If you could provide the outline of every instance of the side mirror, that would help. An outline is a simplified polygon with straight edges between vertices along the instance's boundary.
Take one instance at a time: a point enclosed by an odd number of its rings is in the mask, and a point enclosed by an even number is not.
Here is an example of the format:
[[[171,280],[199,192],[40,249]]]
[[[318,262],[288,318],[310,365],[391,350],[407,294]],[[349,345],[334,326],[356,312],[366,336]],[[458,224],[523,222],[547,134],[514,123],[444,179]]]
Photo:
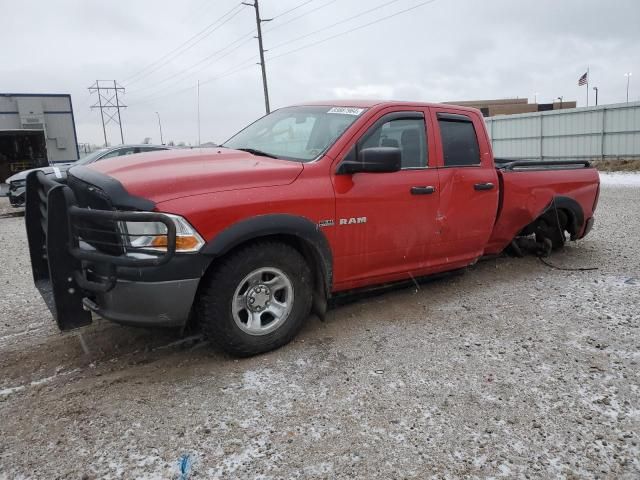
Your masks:
[[[401,149],[394,147],[373,147],[363,149],[359,151],[357,161],[344,160],[339,166],[336,173],[339,174],[368,173],[382,173],[395,172],[401,170]]]

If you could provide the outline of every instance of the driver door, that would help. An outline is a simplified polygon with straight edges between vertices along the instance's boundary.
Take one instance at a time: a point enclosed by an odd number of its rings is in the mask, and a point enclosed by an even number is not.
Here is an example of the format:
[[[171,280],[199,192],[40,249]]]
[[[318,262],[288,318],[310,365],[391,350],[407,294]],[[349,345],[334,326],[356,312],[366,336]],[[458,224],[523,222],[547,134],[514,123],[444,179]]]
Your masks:
[[[334,280],[337,288],[352,288],[380,282],[408,278],[419,273],[429,258],[430,240],[433,236],[439,196],[438,170],[429,166],[429,158],[436,159],[427,123],[429,117],[423,109],[418,108],[408,111],[388,111],[372,120],[359,132],[341,160],[355,161],[361,149],[373,147],[395,147],[402,151],[402,169],[398,172],[337,174],[335,167],[332,177],[336,199]]]

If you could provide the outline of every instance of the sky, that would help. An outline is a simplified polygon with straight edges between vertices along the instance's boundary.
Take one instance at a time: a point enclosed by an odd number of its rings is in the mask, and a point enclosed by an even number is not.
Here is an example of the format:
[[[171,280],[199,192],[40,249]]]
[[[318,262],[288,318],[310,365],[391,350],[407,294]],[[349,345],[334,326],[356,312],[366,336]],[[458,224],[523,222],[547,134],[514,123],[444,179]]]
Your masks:
[[[640,100],[640,1],[636,0],[359,0],[260,0],[261,17],[274,20],[262,23],[271,110],[304,101],[369,98],[433,102],[520,97],[550,103],[559,96],[586,105],[587,88],[578,86],[578,78],[590,68],[590,105],[594,102],[593,86],[599,87],[599,104],[626,102],[627,71],[636,74],[630,77],[630,101]],[[0,65],[0,93],[71,93],[79,142],[104,144],[99,112],[89,108],[98,98],[87,89],[98,79],[115,80],[124,87],[122,119],[126,143],[140,143],[147,137],[159,144],[158,114],[162,123],[164,141],[198,143],[198,100],[196,84],[200,81],[200,140],[220,143],[265,113],[253,8],[234,0],[117,0],[108,2],[95,0],[0,0],[0,39],[3,44]],[[116,125],[107,126],[108,142],[121,143]]]

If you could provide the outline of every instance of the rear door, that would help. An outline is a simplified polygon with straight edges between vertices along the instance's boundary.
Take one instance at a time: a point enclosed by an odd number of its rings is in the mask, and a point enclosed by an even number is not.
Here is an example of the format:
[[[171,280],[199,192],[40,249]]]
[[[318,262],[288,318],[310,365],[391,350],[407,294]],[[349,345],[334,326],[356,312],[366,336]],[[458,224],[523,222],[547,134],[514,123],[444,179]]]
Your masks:
[[[425,118],[428,114],[427,109],[418,108],[408,111],[386,110],[367,123],[344,150],[333,166],[333,183],[336,196],[335,245],[335,281],[338,288],[340,283],[350,282],[347,288],[400,278],[408,278],[422,266],[429,255],[429,246],[435,227],[435,220],[438,204],[438,171],[429,167],[429,158],[435,156],[431,131],[426,127]],[[402,153],[402,168],[399,172],[377,173],[336,174],[337,165],[344,159],[356,160],[358,150],[372,147],[398,147]]]
[[[432,246],[431,257],[432,265],[464,263],[481,256],[493,229],[497,212],[499,197],[498,177],[492,161],[491,147],[486,136],[482,118],[467,111],[446,107],[431,108],[431,117],[435,130],[440,186],[440,206],[437,217],[438,231]]]

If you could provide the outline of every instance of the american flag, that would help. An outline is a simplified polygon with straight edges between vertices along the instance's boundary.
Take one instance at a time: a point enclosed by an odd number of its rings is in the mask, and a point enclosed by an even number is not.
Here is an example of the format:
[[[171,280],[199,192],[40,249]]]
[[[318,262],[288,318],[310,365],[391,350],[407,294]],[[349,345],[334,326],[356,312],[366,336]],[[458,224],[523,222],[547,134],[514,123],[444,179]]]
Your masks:
[[[588,81],[588,72],[586,72],[579,78],[578,83],[578,85],[581,86],[586,85]]]

